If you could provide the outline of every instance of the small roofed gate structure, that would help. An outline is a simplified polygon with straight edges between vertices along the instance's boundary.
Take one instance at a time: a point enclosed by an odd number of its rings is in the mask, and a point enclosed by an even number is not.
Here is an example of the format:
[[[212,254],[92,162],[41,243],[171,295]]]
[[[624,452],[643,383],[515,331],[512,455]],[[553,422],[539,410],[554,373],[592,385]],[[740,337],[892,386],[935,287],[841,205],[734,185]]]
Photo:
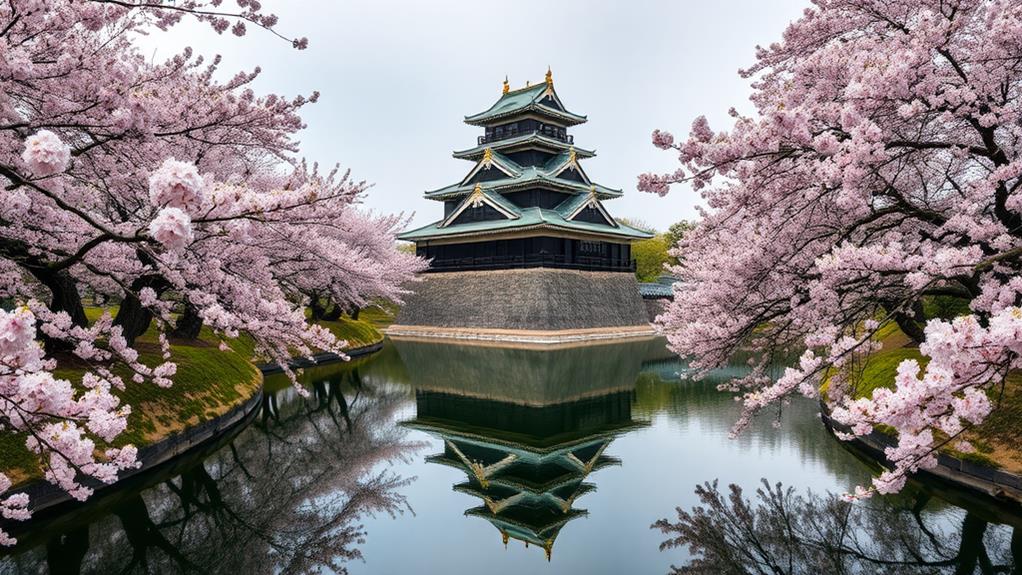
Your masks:
[[[650,321],[654,321],[656,317],[665,310],[668,302],[673,301],[674,297],[673,285],[678,281],[678,278],[668,275],[660,275],[656,282],[652,282],[638,283],[639,293],[642,298]]]
[[[454,152],[454,157],[472,162],[472,167],[460,182],[426,192],[424,197],[443,203],[443,219],[402,234],[398,238],[415,243],[417,254],[431,260],[430,274],[544,269],[620,275],[586,276],[593,289],[616,293],[635,269],[630,243],[652,235],[619,222],[608,211],[604,202],[622,196],[622,191],[592,181],[580,163],[596,154],[591,150],[575,147],[569,128],[586,122],[586,117],[567,110],[555,91],[552,74],[548,69],[544,82],[511,91],[506,80],[500,98],[486,111],[466,117],[464,122],[484,129],[475,147]],[[475,276],[465,275],[456,282],[445,282],[443,289],[430,289],[429,284],[412,287],[424,296],[409,298],[406,314],[400,315],[389,333],[410,332],[407,326],[430,326],[447,330],[463,328],[478,331],[495,329],[541,331],[641,327],[644,334],[650,333],[642,303],[635,290],[625,298],[602,300],[576,292],[586,304],[605,309],[617,308],[602,316],[597,312],[586,318],[575,313],[575,321],[548,321],[550,313],[564,315],[565,311],[552,311],[550,291],[577,285],[576,281],[548,274],[538,279],[520,273],[502,278],[512,292],[515,284],[543,284],[539,291],[501,294],[517,302],[502,321],[501,310],[466,309],[479,299]],[[508,317],[521,311],[533,319],[531,323]],[[465,313],[452,316],[451,306]],[[420,328],[414,335],[425,335]]]

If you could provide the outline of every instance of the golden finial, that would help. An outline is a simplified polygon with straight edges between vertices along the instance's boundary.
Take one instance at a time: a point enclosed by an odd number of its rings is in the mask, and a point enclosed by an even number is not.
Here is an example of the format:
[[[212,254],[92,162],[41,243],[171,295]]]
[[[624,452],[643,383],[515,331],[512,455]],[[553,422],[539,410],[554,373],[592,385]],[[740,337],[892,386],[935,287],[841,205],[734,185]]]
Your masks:
[[[502,93],[505,94],[509,93],[510,90],[509,85],[508,77],[506,75],[503,84]]]
[[[506,549],[509,541],[509,536],[507,532],[503,530],[501,530],[502,537],[502,541]]]
[[[577,157],[576,152],[573,146],[572,145],[569,149],[569,155],[568,162],[573,164],[577,164]]]
[[[493,156],[491,148],[487,148],[484,150],[484,154],[482,160],[483,163],[490,162],[492,162],[493,158]]]
[[[547,85],[552,87],[553,84],[552,71],[549,65],[548,64],[548,69],[546,73],[545,79]]]
[[[545,554],[548,561],[551,561],[552,551],[552,547],[553,543],[552,539],[547,539],[544,543]]]

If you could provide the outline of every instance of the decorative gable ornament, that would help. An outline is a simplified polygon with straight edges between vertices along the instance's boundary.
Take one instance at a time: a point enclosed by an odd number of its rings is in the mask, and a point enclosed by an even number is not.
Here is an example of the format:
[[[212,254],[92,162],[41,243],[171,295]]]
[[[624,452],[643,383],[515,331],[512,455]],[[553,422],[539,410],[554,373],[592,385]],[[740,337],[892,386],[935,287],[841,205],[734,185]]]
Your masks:
[[[484,195],[481,188],[481,185],[477,183],[472,193],[469,203],[472,208],[479,208],[483,206],[484,200]]]

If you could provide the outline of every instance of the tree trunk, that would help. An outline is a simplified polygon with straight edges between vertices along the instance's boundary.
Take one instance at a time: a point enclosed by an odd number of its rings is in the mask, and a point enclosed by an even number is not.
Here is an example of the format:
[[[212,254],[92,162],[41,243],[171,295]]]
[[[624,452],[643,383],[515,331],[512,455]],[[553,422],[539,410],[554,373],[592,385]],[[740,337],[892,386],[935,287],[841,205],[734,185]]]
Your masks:
[[[80,295],[77,289],[77,282],[64,270],[53,271],[47,262],[36,255],[30,254],[28,244],[6,240],[0,244],[0,254],[16,263],[31,274],[38,281],[50,290],[52,296],[49,307],[52,312],[66,312],[71,318],[73,324],[84,328],[88,323]]]
[[[50,310],[54,312],[64,312],[69,315],[74,325],[84,327],[88,325],[81,298],[75,280],[67,274],[60,272],[54,273],[47,270],[30,270],[35,277],[51,291]]]
[[[325,313],[322,318],[324,320],[331,321],[335,321],[339,319],[342,313],[342,309],[340,305],[335,304],[330,310],[330,311]]]
[[[127,295],[121,303],[117,316],[115,317],[114,324],[122,327],[124,337],[129,347],[133,346],[136,338],[146,332],[151,324],[152,318],[152,313],[142,305],[136,296],[132,295]]]
[[[358,321],[361,309],[361,308],[357,306],[353,306],[352,310],[350,313],[350,315],[352,319]]]
[[[147,287],[155,290],[158,295],[168,287],[164,279],[158,276],[151,275],[138,278],[131,285],[131,291],[125,295],[113,324],[122,327],[123,335],[129,346],[133,346],[136,338],[146,332],[151,324],[153,317],[152,312],[143,306],[135,294]]]
[[[912,305],[911,312],[906,313],[902,311],[893,312],[893,318],[902,331],[917,344],[921,344],[925,339],[924,329],[925,323],[925,318],[921,301],[917,300]],[[884,309],[891,313],[895,306],[888,304],[884,304]]]
[[[78,291],[76,281],[64,271],[54,272],[42,266],[29,265],[25,268],[41,283],[51,291],[51,299],[48,307],[51,311],[68,313],[74,326],[84,327],[88,325],[81,297]],[[57,351],[69,351],[74,347],[67,342],[52,338],[40,332],[44,345],[45,350],[49,353]]]
[[[310,301],[309,306],[311,312],[310,321],[317,321],[322,320],[325,312],[325,310],[321,305],[318,296],[314,295],[310,297]]]
[[[198,311],[194,306],[186,302],[184,306],[184,310],[182,314],[178,319],[175,327],[171,335],[175,337],[186,339],[196,339],[199,335],[201,328],[203,324],[203,320]]]

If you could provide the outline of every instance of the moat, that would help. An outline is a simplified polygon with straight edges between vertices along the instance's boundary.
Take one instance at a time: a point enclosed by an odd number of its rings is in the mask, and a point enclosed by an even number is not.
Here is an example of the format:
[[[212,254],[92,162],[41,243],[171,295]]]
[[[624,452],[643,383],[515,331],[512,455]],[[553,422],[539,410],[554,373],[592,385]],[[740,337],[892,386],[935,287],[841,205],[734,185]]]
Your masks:
[[[104,493],[72,512],[40,515],[19,535],[20,545],[0,560],[0,573],[104,573],[137,572],[286,573],[316,570],[356,573],[666,573],[688,561],[686,549],[657,550],[666,536],[650,524],[699,504],[693,489],[706,481],[741,485],[750,497],[763,478],[804,493],[844,492],[869,480],[870,468],[823,429],[815,404],[805,400],[788,405],[777,429],[764,417],[736,440],[727,437],[739,409],[729,394],[716,390],[718,379],[682,380],[684,367],[656,340],[542,351],[389,340],[383,351],[365,358],[306,370],[303,377],[310,395],[304,399],[279,376],[268,377],[264,402],[253,422],[205,450]],[[933,485],[912,484],[901,495],[861,502],[866,510],[862,539],[891,557],[917,556],[883,570],[850,556],[847,573],[1011,573],[1013,548],[1018,562],[1022,519],[988,503]],[[722,379],[743,369],[737,366],[719,373]]]

